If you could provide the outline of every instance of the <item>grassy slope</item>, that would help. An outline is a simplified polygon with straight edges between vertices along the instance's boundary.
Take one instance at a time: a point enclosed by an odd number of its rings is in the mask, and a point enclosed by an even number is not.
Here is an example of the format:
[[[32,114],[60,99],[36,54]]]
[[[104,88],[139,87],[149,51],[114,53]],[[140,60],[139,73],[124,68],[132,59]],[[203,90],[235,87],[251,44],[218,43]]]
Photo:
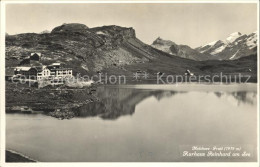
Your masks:
[[[113,74],[124,74],[131,75],[138,70],[145,71],[150,74],[154,74],[160,71],[161,72],[172,75],[183,75],[186,69],[188,69],[196,75],[204,75],[208,74],[211,75],[219,73],[230,74],[235,74],[239,73],[247,75],[251,75],[256,78],[257,74],[257,56],[253,55],[236,60],[232,61],[231,60],[223,61],[212,60],[210,61],[195,61],[173,56],[155,49],[152,49],[152,51],[156,57],[155,59],[152,59],[148,62],[143,63],[139,64],[132,64],[125,67],[126,71],[118,70],[115,66],[114,68],[106,69],[108,73]],[[248,70],[251,69],[251,72]]]

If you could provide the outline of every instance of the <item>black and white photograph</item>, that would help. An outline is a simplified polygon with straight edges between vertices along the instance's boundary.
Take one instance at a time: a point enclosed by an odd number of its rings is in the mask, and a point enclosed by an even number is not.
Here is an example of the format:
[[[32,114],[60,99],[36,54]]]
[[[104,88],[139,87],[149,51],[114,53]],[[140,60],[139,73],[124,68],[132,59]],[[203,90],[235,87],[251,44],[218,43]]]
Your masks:
[[[102,166],[112,165],[119,162],[129,166],[146,165],[153,163],[188,166],[228,166],[259,167],[259,91],[259,61],[259,1],[253,1],[162,1],[40,1],[11,1],[3,0],[1,4],[1,136],[1,166],[27,166],[48,165],[58,166],[69,163],[74,166],[95,164]]]

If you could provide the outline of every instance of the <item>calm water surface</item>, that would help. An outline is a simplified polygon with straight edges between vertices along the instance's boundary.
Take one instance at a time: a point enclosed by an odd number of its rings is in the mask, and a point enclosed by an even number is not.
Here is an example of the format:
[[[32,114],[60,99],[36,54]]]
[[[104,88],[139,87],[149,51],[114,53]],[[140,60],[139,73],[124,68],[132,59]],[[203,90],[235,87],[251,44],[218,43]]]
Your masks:
[[[85,162],[100,161],[104,162],[111,161],[169,161],[173,162],[184,161],[255,161],[257,156],[255,148],[257,147],[257,99],[256,84],[246,85],[213,86],[207,85],[184,86],[174,87],[153,85],[145,86],[106,86],[98,88],[97,93],[101,100],[100,102],[89,104],[78,109],[79,116],[70,120],[61,120],[41,114],[6,114],[6,145],[7,149],[16,151],[43,162]],[[203,146],[222,145],[227,146],[236,145],[248,149],[252,153],[250,158],[242,159],[224,159],[215,158],[207,159],[200,158],[196,159],[182,157],[182,147],[188,148],[194,145]]]

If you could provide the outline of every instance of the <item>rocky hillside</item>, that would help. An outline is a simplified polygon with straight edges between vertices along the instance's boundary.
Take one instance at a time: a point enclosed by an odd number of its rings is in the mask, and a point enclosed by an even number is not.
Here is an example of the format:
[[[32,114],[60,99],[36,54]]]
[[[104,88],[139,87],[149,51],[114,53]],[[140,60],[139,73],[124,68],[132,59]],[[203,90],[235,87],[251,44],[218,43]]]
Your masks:
[[[241,34],[240,32],[236,32],[231,34],[226,39],[222,40],[218,40],[205,45],[197,48],[195,49],[201,53],[211,54],[213,59],[220,60],[232,60],[247,56],[252,54],[256,54],[257,50],[257,33],[255,32],[248,35],[244,34]]]
[[[42,52],[42,57],[41,64],[47,64],[55,62],[60,62],[65,64],[73,69],[74,73],[88,74],[89,73],[93,74],[99,71],[110,70],[124,72],[126,71],[125,67],[134,64],[141,68],[146,63],[155,62],[153,63],[161,62],[161,60],[185,64],[186,64],[181,70],[182,74],[186,67],[191,62],[185,59],[173,58],[169,55],[162,52],[144,43],[137,38],[133,28],[127,28],[113,25],[100,27],[90,28],[82,24],[73,23],[69,24],[64,24],[55,28],[49,33],[43,33],[39,34],[33,33],[29,33],[14,35],[6,35],[6,71],[12,71],[11,68],[18,65],[27,65],[20,63],[32,52]],[[134,72],[137,69],[133,69]]]
[[[37,33],[30,33],[14,35],[10,36],[11,35],[6,36],[6,65],[9,67],[17,65],[32,52],[41,52],[43,57],[41,63],[46,64],[53,62],[62,62],[82,73],[95,72],[112,66],[120,68],[124,65],[135,63],[140,63],[147,62],[154,57],[147,45],[143,43],[135,37],[135,30],[132,28],[127,28],[116,26],[108,26],[93,28],[91,29],[84,25],[80,24],[65,24],[55,28],[49,33],[35,34]]]
[[[163,40],[159,39],[155,41],[153,46],[159,46],[161,42],[167,44],[169,53],[165,53],[168,51],[157,47],[153,47],[144,43],[137,38],[133,28],[127,28],[113,25],[100,27],[90,28],[85,25],[73,23],[74,24],[64,24],[53,29],[52,31],[38,34],[34,33],[29,33],[13,35],[6,35],[6,73],[12,73],[12,67],[21,65],[26,66],[31,64],[22,63],[31,52],[42,52],[42,58],[39,64],[49,64],[55,62],[60,62],[73,69],[74,76],[78,73],[85,74],[95,74],[100,71],[113,74],[125,74],[132,78],[132,75],[138,70],[145,71],[153,75],[159,71],[169,74],[176,74],[183,75],[186,69],[189,69],[197,74],[214,73],[224,72],[229,73],[234,73],[241,72],[244,74],[252,74],[256,76],[257,69],[256,54],[253,54],[250,58],[239,61],[194,61],[197,60],[205,60],[210,56],[197,51],[185,45],[178,45],[168,41],[164,42]],[[250,67],[251,71],[247,71]],[[175,54],[178,56],[173,56]]]
[[[175,43],[169,40],[163,40],[163,39],[159,37],[152,43],[152,47],[153,47],[167,53],[171,54],[171,55],[180,57],[190,59],[199,61],[208,60],[211,58],[211,55],[207,53],[201,53],[198,51],[186,45],[178,45]]]

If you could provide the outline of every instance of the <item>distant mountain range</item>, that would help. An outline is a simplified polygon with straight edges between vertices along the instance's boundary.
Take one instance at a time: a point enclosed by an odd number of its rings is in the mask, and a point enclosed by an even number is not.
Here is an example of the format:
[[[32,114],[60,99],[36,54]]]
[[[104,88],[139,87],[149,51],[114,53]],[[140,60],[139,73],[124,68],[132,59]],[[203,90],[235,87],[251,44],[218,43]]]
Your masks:
[[[192,49],[192,48],[186,45],[178,45],[175,43],[169,40],[163,40],[162,38],[158,37],[152,44],[151,46],[157,49],[170,54],[174,56],[176,56],[188,59],[196,60],[198,61],[207,60],[211,59],[212,56],[210,54],[206,53],[202,53],[196,50],[197,49]]]
[[[223,40],[218,40],[199,47],[194,49],[186,45],[178,45],[175,43],[169,40],[164,40],[159,37],[153,42],[151,46],[155,48],[170,54],[174,56],[177,56],[194,60],[202,61],[207,60],[233,60],[254,54],[256,54],[257,50],[257,33],[255,32],[248,35],[239,33],[240,32],[236,32],[231,34],[230,35],[230,36]]]
[[[205,46],[194,49],[186,45],[178,45],[173,42],[163,40],[159,38],[154,41],[152,46],[144,43],[136,37],[135,31],[132,27],[127,28],[114,25],[90,28],[83,24],[74,23],[60,25],[54,28],[51,32],[45,31],[42,33],[26,33],[14,35],[6,35],[6,55],[5,60],[6,70],[6,74],[11,75],[13,71],[12,67],[19,66],[30,66],[33,64],[23,64],[23,60],[27,58],[30,53],[36,52],[40,52],[42,56],[40,64],[48,64],[56,62],[64,63],[68,67],[72,68],[74,76],[78,73],[85,74],[95,74],[99,71],[114,74],[124,74],[132,77],[133,73],[140,70],[145,71],[153,75],[158,72],[162,72],[168,74],[179,74],[183,75],[187,69],[196,74],[209,74],[222,72],[231,73],[240,72],[246,74],[253,74],[256,78],[257,66],[257,59],[254,39],[254,35],[242,36],[232,40],[234,45],[233,50],[229,49],[232,44],[227,44],[223,50],[213,55],[209,48],[213,46],[217,48],[217,42],[209,46]],[[218,57],[226,61],[212,60]],[[252,54],[244,58],[238,59],[240,57],[244,57],[243,53],[247,55]],[[222,53],[229,53],[229,56],[222,56]],[[241,47],[235,45],[236,41]],[[240,52],[243,48],[244,52]]]
[[[257,32],[254,32],[248,35],[244,34],[241,34],[240,32],[236,32],[229,35],[226,39],[222,40],[218,40],[205,45],[197,48],[195,49],[201,53],[211,54],[213,58],[213,59],[222,60],[232,60],[247,56],[253,54],[257,52]]]

